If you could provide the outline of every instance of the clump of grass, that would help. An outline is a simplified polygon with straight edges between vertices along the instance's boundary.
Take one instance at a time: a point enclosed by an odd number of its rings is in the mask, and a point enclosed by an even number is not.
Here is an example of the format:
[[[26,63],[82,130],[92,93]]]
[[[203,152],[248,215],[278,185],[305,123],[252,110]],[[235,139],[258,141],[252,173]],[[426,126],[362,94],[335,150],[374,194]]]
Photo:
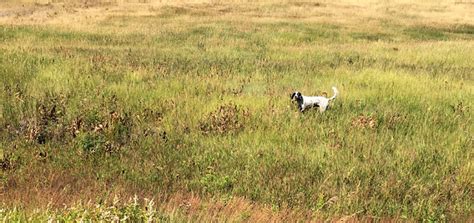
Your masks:
[[[0,169],[4,172],[11,171],[15,169],[19,164],[19,162],[18,157],[11,156],[13,155],[11,154],[4,154],[2,151],[2,155],[0,158]]]
[[[230,104],[221,105],[217,110],[213,111],[207,115],[204,119],[200,121],[199,128],[204,134],[220,134],[237,133],[244,130],[247,121],[248,121],[250,114],[248,110],[241,108],[234,104],[230,103]]]
[[[411,37],[412,39],[419,40],[447,40],[448,38],[444,32],[442,30],[435,27],[421,26],[416,26],[418,27],[413,27],[405,29],[405,33]]]
[[[353,33],[352,32],[351,37],[357,40],[376,41],[391,41],[392,39],[389,34],[383,33]]]
[[[361,115],[353,119],[351,123],[352,127],[361,128],[366,128],[373,129],[377,127],[377,121],[374,117],[370,116],[367,116]]]
[[[102,221],[115,222],[122,221],[145,222],[161,221],[167,217],[156,210],[156,205],[153,200],[145,199],[143,203],[139,203],[138,197],[136,196],[127,202],[121,202],[117,197],[111,202],[99,202],[95,204],[89,203],[79,203],[74,206],[61,208],[60,210],[56,210],[48,208],[45,210],[36,210],[31,213],[26,212],[20,209],[14,209],[10,210],[0,209],[0,218],[3,221],[71,221]]]

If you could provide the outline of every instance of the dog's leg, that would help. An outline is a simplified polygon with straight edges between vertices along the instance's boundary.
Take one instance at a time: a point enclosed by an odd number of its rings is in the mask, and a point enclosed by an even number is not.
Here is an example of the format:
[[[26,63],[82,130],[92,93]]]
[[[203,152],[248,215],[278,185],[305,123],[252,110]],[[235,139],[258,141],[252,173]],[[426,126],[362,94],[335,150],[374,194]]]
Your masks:
[[[303,112],[305,108],[305,107],[302,103],[299,107],[300,112]]]
[[[320,113],[323,113],[327,108],[327,106],[320,106],[319,109]]]
[[[323,113],[325,110],[326,112],[326,110],[329,105],[329,100],[325,99],[327,100],[322,100],[319,104],[319,109],[320,113]]]

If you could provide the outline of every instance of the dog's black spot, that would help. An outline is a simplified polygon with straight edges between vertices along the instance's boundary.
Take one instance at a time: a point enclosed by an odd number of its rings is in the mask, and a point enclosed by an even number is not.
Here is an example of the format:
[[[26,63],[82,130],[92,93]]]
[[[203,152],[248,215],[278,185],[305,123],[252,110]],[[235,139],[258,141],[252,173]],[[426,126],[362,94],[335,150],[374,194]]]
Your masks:
[[[303,98],[301,94],[299,93],[297,93],[296,100],[301,103],[303,102]]]

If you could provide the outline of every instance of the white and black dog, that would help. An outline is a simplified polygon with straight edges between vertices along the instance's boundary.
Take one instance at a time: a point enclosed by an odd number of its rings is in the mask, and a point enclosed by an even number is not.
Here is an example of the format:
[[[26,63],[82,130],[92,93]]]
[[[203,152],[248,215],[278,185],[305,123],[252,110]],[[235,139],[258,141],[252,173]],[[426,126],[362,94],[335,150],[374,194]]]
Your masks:
[[[305,96],[300,93],[301,92],[295,91],[295,92],[291,94],[291,101],[295,101],[298,103],[298,107],[301,112],[302,112],[307,108],[315,107],[319,107],[319,112],[324,112],[328,107],[329,106],[329,102],[335,99],[339,93],[336,87],[332,87],[334,93],[333,97],[327,98],[323,96]]]

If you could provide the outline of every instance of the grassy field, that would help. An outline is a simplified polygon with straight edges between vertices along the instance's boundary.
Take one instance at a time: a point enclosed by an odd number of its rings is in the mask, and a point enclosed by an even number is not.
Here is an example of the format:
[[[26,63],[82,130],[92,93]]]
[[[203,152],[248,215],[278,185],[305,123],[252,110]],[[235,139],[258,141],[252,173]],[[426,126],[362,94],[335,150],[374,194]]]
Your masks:
[[[9,1],[0,3],[0,216],[3,221],[35,221],[116,220],[268,222],[341,220],[346,221],[472,221],[474,217],[474,163],[472,109],[474,98],[474,4],[467,1],[317,1],[268,1],[253,3],[242,1],[143,1],[139,2],[109,1]],[[332,95],[331,86],[339,87],[340,95],[327,112],[320,114],[316,109],[300,114],[288,96],[296,89],[307,95],[324,94]]]

